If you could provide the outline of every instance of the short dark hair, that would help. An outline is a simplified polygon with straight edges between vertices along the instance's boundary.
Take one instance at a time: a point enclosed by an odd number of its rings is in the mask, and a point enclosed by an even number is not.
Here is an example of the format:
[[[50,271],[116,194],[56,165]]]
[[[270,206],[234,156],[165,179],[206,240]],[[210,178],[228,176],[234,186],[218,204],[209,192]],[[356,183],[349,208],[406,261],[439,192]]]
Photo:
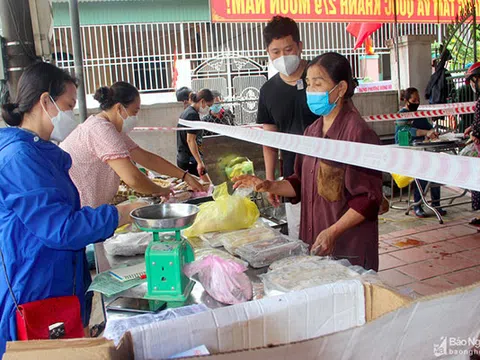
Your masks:
[[[66,92],[66,84],[71,83],[77,86],[75,78],[65,71],[51,64],[43,62],[37,62],[26,69],[21,76],[19,82],[15,102],[2,105],[2,116],[5,122],[11,126],[20,126],[23,120],[25,114],[30,112],[34,106],[38,103],[42,94],[46,92],[55,100]]]
[[[326,71],[335,84],[337,84],[343,81],[347,82],[348,88],[344,96],[345,100],[350,98],[355,94],[356,83],[353,77],[352,72],[351,66],[347,58],[339,53],[333,52],[327,52],[313,59],[307,67],[307,70],[314,66],[322,66]]]
[[[413,87],[411,87],[404,90],[401,90],[400,95],[400,101],[402,101],[407,102],[415,93],[419,93],[418,89]]]
[[[270,22],[268,23],[263,32],[264,41],[267,48],[273,40],[280,39],[285,37],[292,36],[293,39],[297,44],[300,43],[300,36],[299,29],[297,23],[293,19],[286,17],[278,16],[274,16]]]
[[[201,100],[205,100],[206,102],[210,102],[214,101],[214,97],[211,90],[207,89],[202,89],[196,93],[192,93],[191,96],[191,100],[195,103],[197,103],[201,101]]]
[[[180,87],[176,92],[176,97],[178,102],[181,102],[188,101],[191,93],[192,93],[192,90],[190,88],[186,87]]]
[[[110,87],[105,86],[98,89],[97,90],[93,98],[98,101],[102,110],[108,110],[118,103],[122,104],[124,107],[128,107],[132,103],[138,98],[140,97],[139,93],[136,87],[126,82],[116,82]]]

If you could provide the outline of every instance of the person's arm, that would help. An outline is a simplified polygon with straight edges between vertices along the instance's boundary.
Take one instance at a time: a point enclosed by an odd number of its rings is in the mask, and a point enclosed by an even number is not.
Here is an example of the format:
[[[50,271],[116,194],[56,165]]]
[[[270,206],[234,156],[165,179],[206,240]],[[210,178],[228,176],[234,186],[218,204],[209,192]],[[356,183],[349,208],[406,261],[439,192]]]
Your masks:
[[[27,237],[29,232],[42,241],[44,245],[52,249],[77,251],[92,243],[102,241],[112,236],[119,223],[119,212],[115,206],[107,205],[102,205],[97,208],[85,207],[77,210],[68,193],[67,184],[61,179],[57,179],[35,152],[30,153],[18,152],[2,169],[0,175],[0,182],[8,187],[8,191],[0,195],[0,203],[7,209],[25,226]],[[121,221],[127,221],[126,215]],[[20,180],[18,174],[22,175]]]
[[[212,183],[211,182],[211,180],[208,174],[206,174],[206,168],[200,155],[197,142],[197,136],[195,132],[195,134],[189,133],[187,131],[187,143],[190,151],[195,159],[197,163],[197,170],[201,179],[206,182]]]
[[[129,158],[119,158],[121,159],[108,160],[107,163],[124,182],[129,186],[138,192],[144,194],[149,194],[164,196],[168,196],[170,193],[170,189],[159,186],[154,183],[133,164]]]
[[[198,165],[203,165],[204,167],[203,161],[200,155],[197,142],[197,134],[195,134],[187,133],[187,142],[189,149],[196,161]]]
[[[315,242],[311,250],[311,254],[323,255],[329,255],[333,252],[336,240],[344,233],[348,230],[353,228],[362,223],[366,218],[361,214],[354,209],[350,208],[338,221],[328,228],[320,233],[317,237]]]
[[[253,175],[242,175],[233,179],[234,184],[233,187],[234,189],[241,188],[252,188],[258,192],[268,192],[268,193],[284,197],[288,197],[292,198],[296,196],[295,190],[291,183],[287,180],[275,181],[267,180],[263,180]]]
[[[140,147],[137,147],[130,152],[132,160],[141,165],[149,169],[161,174],[166,175],[180,179],[184,179],[191,188],[195,191],[204,191],[204,189],[200,183],[192,176],[163,158]]]

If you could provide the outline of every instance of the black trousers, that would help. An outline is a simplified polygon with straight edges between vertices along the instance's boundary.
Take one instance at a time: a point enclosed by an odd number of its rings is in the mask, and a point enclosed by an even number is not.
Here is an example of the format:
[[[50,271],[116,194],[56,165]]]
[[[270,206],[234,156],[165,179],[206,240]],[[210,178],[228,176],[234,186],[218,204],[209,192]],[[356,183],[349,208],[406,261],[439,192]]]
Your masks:
[[[199,176],[197,168],[197,162],[195,161],[184,162],[177,160],[177,166],[183,170],[188,171],[191,175],[198,176]]]

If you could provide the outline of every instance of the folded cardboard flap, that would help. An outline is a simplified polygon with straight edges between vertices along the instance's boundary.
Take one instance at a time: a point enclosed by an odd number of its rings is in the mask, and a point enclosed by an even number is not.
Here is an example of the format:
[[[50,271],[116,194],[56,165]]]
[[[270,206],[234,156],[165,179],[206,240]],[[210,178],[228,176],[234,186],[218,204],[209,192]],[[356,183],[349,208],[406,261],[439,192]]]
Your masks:
[[[413,301],[412,299],[386,287],[380,285],[368,283],[364,283],[365,297],[365,316],[367,322],[373,321],[383,315],[396,310],[408,304]]]
[[[85,359],[100,360],[134,360],[132,342],[130,334],[128,332],[121,340],[116,348],[113,341],[102,338],[90,339],[92,338],[61,340],[42,340],[26,341],[8,342],[6,346],[6,352],[3,357],[3,360],[61,360],[65,359],[72,360],[81,360]]]

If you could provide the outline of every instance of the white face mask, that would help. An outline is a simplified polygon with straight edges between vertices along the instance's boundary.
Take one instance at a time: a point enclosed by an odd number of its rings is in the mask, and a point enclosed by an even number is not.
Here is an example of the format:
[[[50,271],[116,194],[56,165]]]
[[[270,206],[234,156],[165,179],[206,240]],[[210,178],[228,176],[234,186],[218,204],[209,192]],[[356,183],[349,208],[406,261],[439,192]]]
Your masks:
[[[206,106],[199,109],[199,114],[203,116],[205,116],[209,114],[210,108],[209,106]]]
[[[278,70],[282,75],[289,76],[293,74],[298,68],[300,64],[300,57],[297,55],[285,55],[287,56],[282,56],[274,60],[273,61],[273,65],[277,71]]]
[[[123,121],[122,128],[122,132],[124,133],[128,133],[132,131],[136,126],[138,122],[138,117],[136,116],[130,116],[125,108],[124,108],[126,113],[128,114],[127,118],[124,118],[120,115],[121,116]]]
[[[50,136],[50,139],[59,142],[63,141],[76,127],[78,124],[75,119],[75,116],[72,110],[64,111],[60,110],[54,99],[50,96],[51,100],[57,109],[58,110],[58,114],[52,118],[45,109],[42,103],[42,107],[44,111],[50,119],[53,126],[53,130]]]

